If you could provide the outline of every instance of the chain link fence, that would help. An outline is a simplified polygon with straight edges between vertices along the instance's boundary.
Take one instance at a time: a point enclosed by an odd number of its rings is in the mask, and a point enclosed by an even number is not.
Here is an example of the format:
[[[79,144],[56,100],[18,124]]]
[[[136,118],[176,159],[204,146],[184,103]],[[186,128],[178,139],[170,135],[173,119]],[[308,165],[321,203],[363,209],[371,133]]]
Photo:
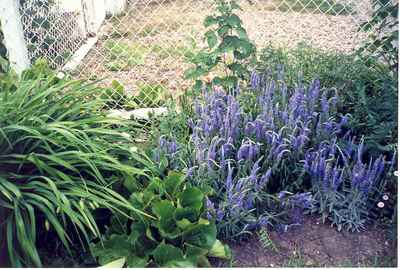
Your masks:
[[[21,21],[23,26],[24,36],[27,43],[29,59],[33,62],[39,58],[44,58],[49,62],[50,66],[56,69],[60,69],[85,42],[87,33],[85,26],[83,13],[80,5],[63,5],[63,2],[59,1],[29,0],[21,0],[20,5]]]
[[[204,45],[203,37],[204,31],[203,21],[213,8],[213,0],[15,0],[20,2],[21,19],[30,62],[40,57],[47,59],[53,68],[60,70],[69,65],[68,69],[74,77],[101,80],[101,84],[108,86],[117,105],[130,96],[127,108],[150,107],[158,107],[163,105],[163,99],[165,95],[177,96],[190,86],[191,82],[184,80],[183,73],[188,67],[188,60],[196,50]],[[373,13],[372,0],[239,0],[243,10],[238,12],[250,37],[260,49],[270,43],[275,46],[295,47],[301,41],[322,50],[350,53],[357,49],[366,39],[369,34],[358,30],[360,24],[370,19]]]

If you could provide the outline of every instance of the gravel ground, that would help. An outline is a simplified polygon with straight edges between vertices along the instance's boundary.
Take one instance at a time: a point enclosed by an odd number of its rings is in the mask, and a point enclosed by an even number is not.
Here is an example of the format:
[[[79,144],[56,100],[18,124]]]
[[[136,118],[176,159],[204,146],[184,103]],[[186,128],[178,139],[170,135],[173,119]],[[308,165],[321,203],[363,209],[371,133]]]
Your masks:
[[[211,6],[209,1],[187,1],[182,0],[170,1],[146,1],[131,3],[126,14],[107,20],[98,35],[100,40],[84,60],[79,71],[80,76],[100,78],[106,78],[103,83],[108,84],[111,79],[115,79],[121,82],[129,92],[135,93],[139,84],[162,84],[172,93],[179,93],[191,84],[183,79],[183,72],[188,66],[183,56],[184,52],[193,50],[191,43],[195,42],[198,48],[203,46],[202,35],[204,28],[201,23],[210,12]],[[294,47],[300,42],[305,42],[315,47],[325,50],[349,53],[359,46],[366,38],[366,33],[357,33],[358,23],[368,17],[371,12],[368,0],[338,0],[347,4],[352,4],[355,13],[347,16],[341,15],[336,16],[321,14],[306,10],[301,13],[295,12],[283,12],[277,11],[276,5],[280,0],[251,0],[256,4],[251,4],[246,0],[241,2],[243,9],[240,15],[251,39],[260,49],[270,42],[276,46],[283,46]],[[111,61],[108,57],[109,53],[105,46],[106,40],[113,40],[126,44],[145,48],[144,62],[119,71],[110,71],[105,65]]]

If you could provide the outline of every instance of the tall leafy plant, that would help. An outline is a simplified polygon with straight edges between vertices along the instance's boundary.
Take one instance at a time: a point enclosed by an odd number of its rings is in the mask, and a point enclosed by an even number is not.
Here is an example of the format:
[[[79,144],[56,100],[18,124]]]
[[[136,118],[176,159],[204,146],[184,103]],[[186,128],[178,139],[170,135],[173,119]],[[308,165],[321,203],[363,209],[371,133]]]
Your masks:
[[[204,36],[208,47],[200,52],[192,58],[192,63],[196,66],[186,71],[185,75],[187,79],[195,79],[195,89],[200,89],[204,83],[208,86],[213,85],[221,85],[228,89],[234,87],[238,84],[239,80],[247,78],[249,75],[247,64],[250,58],[255,55],[256,49],[249,39],[246,30],[243,28],[242,21],[233,11],[241,9],[235,0],[215,0],[217,14],[207,16],[204,21],[204,26],[208,29]],[[220,73],[209,81],[201,81],[201,78],[213,71]]]
[[[131,141],[121,132],[127,129],[127,123],[117,119],[108,118],[101,110],[107,101],[101,98],[101,89],[82,81],[60,80],[50,73],[43,75],[35,70],[24,71],[19,81],[12,73],[9,78],[2,76],[2,80],[14,81],[2,84],[0,91],[0,214],[2,221],[0,225],[0,248],[7,251],[8,263],[12,266],[43,266],[37,247],[38,241],[50,230],[68,251],[75,235],[84,242],[100,234],[93,211],[98,208],[104,208],[124,214],[126,209],[139,212],[125,199],[110,188],[113,183],[126,177],[138,174],[145,175],[143,170],[123,164],[120,160],[130,160],[132,156],[127,145]]]

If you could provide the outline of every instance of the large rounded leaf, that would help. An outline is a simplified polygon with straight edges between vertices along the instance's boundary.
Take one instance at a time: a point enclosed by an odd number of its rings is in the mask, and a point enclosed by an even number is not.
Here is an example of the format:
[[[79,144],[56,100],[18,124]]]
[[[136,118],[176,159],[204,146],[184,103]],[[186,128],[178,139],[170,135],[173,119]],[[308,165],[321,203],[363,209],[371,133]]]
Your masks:
[[[152,254],[154,258],[156,263],[160,266],[165,266],[168,262],[177,261],[183,261],[184,259],[183,251],[173,245],[162,243],[161,242],[153,252]]]
[[[186,207],[195,209],[199,212],[201,209],[203,205],[204,194],[197,188],[193,187],[185,189],[179,196],[179,201],[182,207],[186,209]]]
[[[208,256],[216,257],[224,259],[230,259],[231,257],[231,252],[230,248],[226,245],[222,244],[219,240],[216,240],[214,244],[208,254]]]
[[[154,203],[152,211],[158,218],[157,227],[162,235],[164,237],[171,238],[171,239],[175,238],[179,236],[181,232],[180,231],[177,227],[174,217],[176,208],[175,207],[170,201],[166,200],[162,200]]]
[[[216,237],[217,233],[215,224],[199,224],[194,227],[188,231],[184,233],[184,236],[185,242],[198,247],[206,249],[211,249],[216,241]]]
[[[122,258],[115,260],[100,267],[98,268],[121,268],[125,265],[126,259],[127,258],[123,257]]]
[[[177,192],[184,181],[185,180],[185,176],[183,174],[176,172],[170,172],[167,177],[164,181],[165,188],[167,193],[171,195],[175,195],[176,191]]]

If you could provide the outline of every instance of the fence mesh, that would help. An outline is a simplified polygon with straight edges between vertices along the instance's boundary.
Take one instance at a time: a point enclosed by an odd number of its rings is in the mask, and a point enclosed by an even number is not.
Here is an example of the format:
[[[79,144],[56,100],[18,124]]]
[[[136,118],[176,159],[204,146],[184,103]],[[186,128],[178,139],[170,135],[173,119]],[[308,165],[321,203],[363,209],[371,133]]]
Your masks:
[[[134,96],[127,107],[156,107],[162,105],[162,95],[166,94],[176,96],[190,86],[191,82],[184,80],[183,74],[188,65],[188,60],[196,50],[204,45],[203,37],[204,29],[202,22],[212,9],[213,0],[105,0],[105,6],[112,5],[96,33],[90,33],[86,29],[86,18],[85,9],[80,9],[88,0],[24,0],[21,6],[22,20],[31,58],[44,57],[57,69],[61,69],[70,58],[86,41],[89,35],[95,36],[96,41],[72,74],[76,77],[94,79],[102,79],[101,83],[107,86],[114,85],[113,96],[117,103],[128,96]],[[361,23],[370,19],[373,13],[372,1],[368,0],[239,0],[243,10],[239,12],[250,38],[260,48],[270,43],[276,46],[294,47],[300,42],[305,42],[320,49],[350,53],[359,47],[369,34],[358,30]],[[124,91],[117,82],[112,83],[113,79],[123,85]]]
[[[77,5],[63,5],[61,1],[35,0],[23,0],[20,4],[21,21],[23,26],[25,39],[28,45],[28,49],[29,57],[33,63],[37,58],[45,58],[53,68],[60,69],[84,43],[86,38],[86,30],[81,7],[79,1]]]

